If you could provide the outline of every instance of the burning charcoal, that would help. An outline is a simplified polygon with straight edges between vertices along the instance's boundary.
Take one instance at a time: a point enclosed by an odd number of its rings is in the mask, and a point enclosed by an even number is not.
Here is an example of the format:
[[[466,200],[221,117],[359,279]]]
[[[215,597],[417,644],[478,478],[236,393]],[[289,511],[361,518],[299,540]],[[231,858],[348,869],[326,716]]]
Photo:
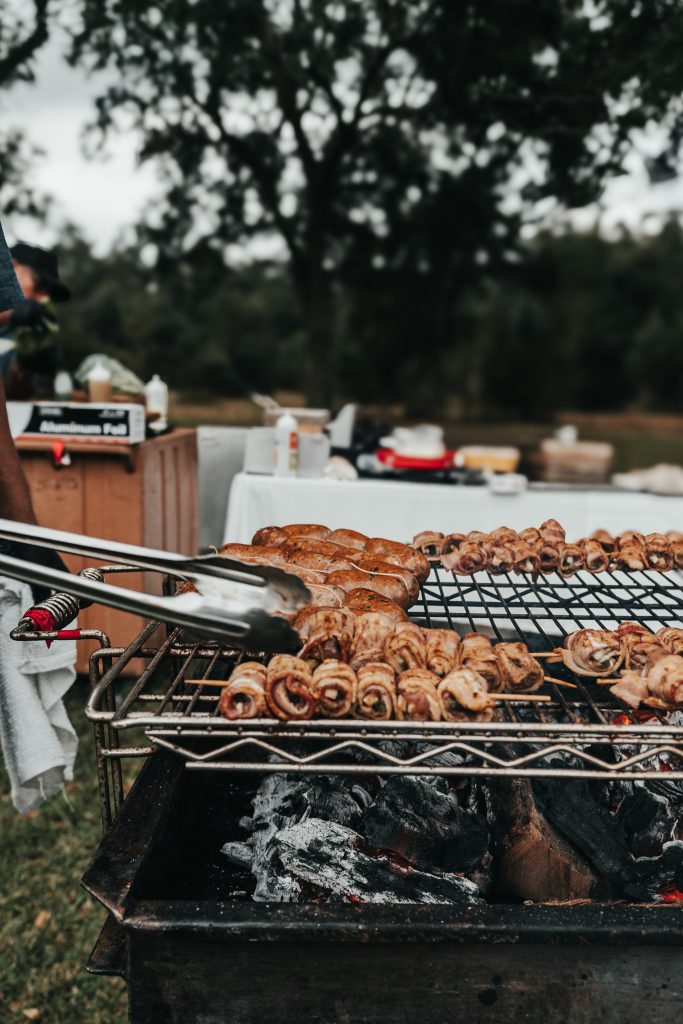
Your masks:
[[[469,871],[480,865],[488,852],[488,829],[485,819],[473,811],[461,807],[453,791],[442,792],[435,786],[419,777],[393,777],[384,786],[364,815],[361,830],[369,845],[379,849],[392,851],[422,870]]]
[[[584,854],[597,870],[613,887],[615,894],[638,900],[656,899],[662,888],[668,885],[683,886],[683,842],[669,842],[663,846],[661,856],[635,858],[629,848],[627,833],[621,822],[595,799],[586,783],[577,780],[570,783],[563,780],[544,779],[534,782],[534,791],[548,820]]]
[[[349,827],[354,827],[359,823],[361,816],[361,805],[344,782],[337,779],[323,776],[318,779],[302,779],[300,786],[293,790],[281,805],[282,811],[298,820],[310,816],[336,822]]]
[[[374,903],[439,904],[483,904],[475,884],[459,876],[425,872],[380,856],[374,856],[364,848],[363,840],[356,832],[336,823],[310,818],[278,833],[271,842],[281,865],[299,881],[325,893],[333,900],[357,900]]]
[[[300,777],[277,772],[264,778],[258,788],[253,801],[253,816],[241,818],[240,826],[252,835],[248,843],[227,842],[220,851],[230,860],[242,866],[248,865],[257,881],[253,898],[258,901],[288,902],[303,899],[301,885],[285,871],[273,853],[270,842],[279,831],[311,816],[338,821],[350,826],[360,822],[365,803],[352,792],[356,790],[368,796],[360,787],[354,786],[350,780],[324,777]]]
[[[616,817],[625,831],[629,847],[634,857],[653,857],[661,854],[664,844],[674,839],[676,834],[679,820],[666,797],[652,792],[646,787],[635,784],[631,795],[625,798],[618,807]]]

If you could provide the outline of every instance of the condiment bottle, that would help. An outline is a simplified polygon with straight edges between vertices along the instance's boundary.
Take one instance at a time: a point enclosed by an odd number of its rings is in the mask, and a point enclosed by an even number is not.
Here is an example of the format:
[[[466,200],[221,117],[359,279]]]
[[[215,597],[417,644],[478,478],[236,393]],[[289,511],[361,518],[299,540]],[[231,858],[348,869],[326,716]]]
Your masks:
[[[70,374],[66,371],[62,370],[56,374],[53,385],[56,398],[61,401],[70,401],[73,390],[73,384]]]
[[[165,423],[167,419],[168,411],[168,387],[158,374],[154,374],[152,378],[145,386],[145,397],[146,409],[149,414],[154,414]]]
[[[106,403],[112,400],[112,390],[111,373],[102,362],[97,362],[88,374],[87,381],[88,385],[89,401],[95,403]]]
[[[275,456],[274,475],[279,476],[296,476],[298,460],[298,446],[297,419],[290,413],[284,413],[276,420],[275,431]]]

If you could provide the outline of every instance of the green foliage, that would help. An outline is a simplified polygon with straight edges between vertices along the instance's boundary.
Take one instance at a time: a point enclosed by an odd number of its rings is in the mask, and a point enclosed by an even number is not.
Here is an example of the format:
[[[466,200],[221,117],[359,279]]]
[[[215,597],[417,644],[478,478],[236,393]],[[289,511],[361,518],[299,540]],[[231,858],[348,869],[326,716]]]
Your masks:
[[[440,392],[470,414],[541,420],[562,409],[679,411],[683,402],[683,312],[680,302],[680,283],[683,278],[683,229],[673,220],[657,236],[637,238],[626,234],[611,242],[595,234],[540,235],[521,250],[519,260],[509,269],[447,297],[448,336],[438,365]],[[235,397],[249,390],[299,389],[306,355],[305,324],[284,265],[260,262],[230,270],[209,249],[195,248],[185,260],[166,262],[162,271],[144,266],[135,249],[117,251],[96,259],[76,232],[66,234],[60,256],[64,275],[75,295],[73,303],[60,308],[61,334],[69,370],[94,350],[114,355],[146,379],[159,371],[175,389]],[[378,274],[373,287],[346,287],[336,298],[337,397],[370,402],[401,402],[411,409],[418,404],[434,359],[425,340],[425,295],[406,271],[398,301],[392,281]]]
[[[564,0],[158,0],[153,6],[122,0],[81,0],[71,60],[113,72],[113,83],[98,100],[95,128],[105,136],[125,110],[142,135],[141,158],[157,160],[165,175],[165,190],[145,231],[163,256],[177,256],[196,244],[198,236],[219,255],[228,244],[279,237],[285,249],[307,339],[310,395],[326,402],[333,379],[351,372],[338,345],[340,312],[333,303],[373,305],[376,293],[387,316],[371,326],[356,318],[357,345],[399,385],[411,380],[414,407],[433,408],[444,396],[444,374],[450,361],[456,297],[512,261],[522,223],[534,214],[536,200],[551,197],[565,206],[582,205],[598,197],[605,177],[620,171],[635,130],[656,122],[662,129],[662,152],[653,163],[661,174],[675,159],[683,131],[679,97],[683,87],[683,4],[678,0],[601,0],[593,4]],[[208,365],[224,373],[217,352]],[[381,354],[392,344],[392,366]],[[380,351],[371,350],[377,328]]]

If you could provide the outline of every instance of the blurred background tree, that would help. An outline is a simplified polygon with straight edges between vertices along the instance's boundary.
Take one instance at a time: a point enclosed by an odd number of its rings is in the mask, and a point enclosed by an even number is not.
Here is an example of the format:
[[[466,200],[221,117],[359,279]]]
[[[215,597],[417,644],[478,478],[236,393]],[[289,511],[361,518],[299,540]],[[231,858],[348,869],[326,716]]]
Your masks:
[[[446,391],[461,400],[458,412],[470,418],[546,420],[557,410],[631,410],[680,411],[683,404],[683,305],[680,298],[683,275],[683,229],[674,219],[655,236],[606,239],[596,233],[540,234],[520,247],[517,261],[507,274],[464,289],[450,311],[455,328],[444,370]],[[96,349],[115,355],[146,379],[160,371],[174,389],[199,395],[240,396],[250,387],[265,392],[281,388],[299,389],[307,348],[305,325],[285,267],[279,262],[256,262],[228,272],[211,246],[196,247],[182,262],[159,271],[144,264],[137,248],[117,250],[96,258],[76,229],[65,232],[61,252],[63,275],[80,298],[60,310],[68,369]],[[418,356],[421,336],[417,313],[408,325],[401,324],[389,291],[347,290],[338,302],[337,343],[343,374],[338,384],[339,398],[410,405],[415,382],[401,361],[372,343],[373,333],[413,330]]]
[[[159,285],[177,276],[176,261],[187,252],[212,250],[223,264],[234,246],[256,253],[266,245],[284,250],[300,313],[295,335],[306,332],[306,359],[296,369],[316,404],[330,401],[333,382],[353,391],[381,369],[388,389],[402,388],[414,410],[435,412],[446,395],[452,363],[465,358],[463,337],[456,335],[457,313],[469,291],[512,268],[516,280],[520,227],[537,213],[539,201],[575,207],[597,199],[605,178],[618,172],[632,146],[632,133],[655,120],[662,128],[661,166],[673,163],[681,138],[683,11],[677,0],[603,0],[589,4],[576,0],[277,0],[159,0],[153,6],[118,0],[81,0],[71,59],[89,68],[113,70],[117,80],[98,98],[96,128],[105,136],[125,111],[142,135],[141,159],[158,160],[165,174],[165,192],[140,237],[155,244]],[[532,360],[527,345],[542,347],[544,317],[531,300],[515,310],[516,326],[495,321],[511,340],[526,334],[517,357],[536,378],[548,359]],[[196,278],[187,320],[220,300],[211,276]],[[225,336],[207,346],[207,363],[219,376],[229,372]],[[344,324],[352,336],[352,352],[364,358],[360,380],[343,337]],[[662,325],[652,320],[643,336],[661,347]],[[530,384],[506,402],[534,401]],[[245,370],[258,374],[261,361],[241,355]],[[623,370],[605,353],[615,384]],[[238,353],[229,344],[234,376]]]
[[[52,0],[26,0],[19,9],[0,0],[0,116],[2,112],[2,92],[17,81],[32,81],[35,56],[48,40]],[[30,184],[30,166],[39,154],[38,150],[27,143],[21,130],[17,128],[4,128],[0,125],[0,209],[7,213],[19,212],[34,215],[45,213],[48,201],[47,197],[37,194]]]

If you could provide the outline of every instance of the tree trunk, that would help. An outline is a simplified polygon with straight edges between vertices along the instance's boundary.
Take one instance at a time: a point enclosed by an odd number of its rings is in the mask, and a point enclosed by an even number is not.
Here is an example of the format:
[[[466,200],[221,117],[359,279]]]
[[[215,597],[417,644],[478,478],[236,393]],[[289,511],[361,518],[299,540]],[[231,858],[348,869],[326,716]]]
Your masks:
[[[332,377],[332,354],[333,340],[331,295],[329,284],[324,274],[312,273],[309,279],[309,284],[304,297],[304,310],[308,341],[309,364],[306,385],[306,397],[309,404],[315,407],[330,407],[333,398]]]

